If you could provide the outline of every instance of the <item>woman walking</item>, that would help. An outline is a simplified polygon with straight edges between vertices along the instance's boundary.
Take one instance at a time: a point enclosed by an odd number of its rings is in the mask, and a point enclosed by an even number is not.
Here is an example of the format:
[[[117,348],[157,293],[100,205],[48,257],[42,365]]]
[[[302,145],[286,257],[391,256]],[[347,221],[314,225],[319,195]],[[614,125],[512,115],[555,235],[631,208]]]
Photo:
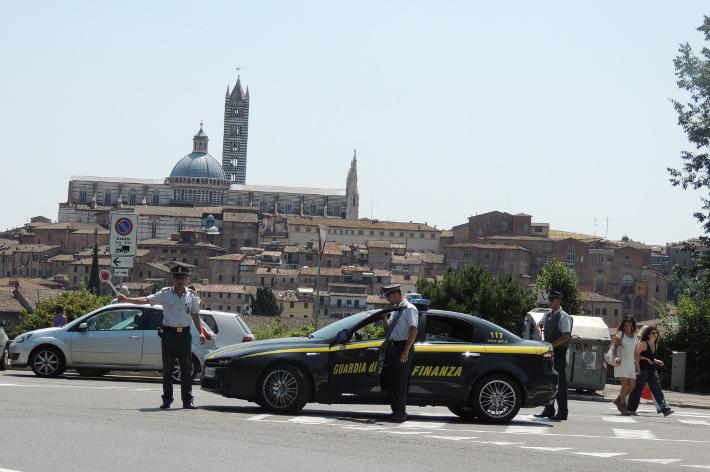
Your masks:
[[[636,382],[636,374],[638,367],[638,357],[636,353],[636,349],[638,342],[636,335],[636,323],[633,317],[629,316],[625,316],[618,328],[617,332],[612,341],[612,347],[614,348],[615,356],[614,376],[620,379],[621,383],[621,388],[619,396],[613,401],[623,416],[631,414],[627,408],[627,396],[634,390]]]
[[[670,415],[674,412],[666,403],[660,384],[660,380],[657,371],[657,366],[663,366],[664,362],[656,357],[656,353],[659,331],[655,325],[647,325],[641,331],[641,339],[636,349],[639,361],[638,360],[639,368],[635,387],[629,396],[628,405],[628,409],[632,414],[636,414],[642,390],[647,383],[664,416]]]

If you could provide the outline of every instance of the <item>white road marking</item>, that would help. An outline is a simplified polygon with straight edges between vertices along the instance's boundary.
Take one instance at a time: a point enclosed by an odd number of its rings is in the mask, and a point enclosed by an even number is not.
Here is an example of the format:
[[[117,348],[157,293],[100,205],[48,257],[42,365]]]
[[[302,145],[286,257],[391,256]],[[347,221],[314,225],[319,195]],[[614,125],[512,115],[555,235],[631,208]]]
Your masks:
[[[453,441],[468,440],[477,439],[477,437],[475,437],[449,436],[429,435],[425,437],[436,439],[450,440]]]
[[[633,461],[650,463],[667,464],[680,461],[682,459],[625,459],[628,461]]]
[[[367,426],[340,426],[344,429],[358,430],[365,431],[370,431],[381,430],[386,428],[385,426],[371,425]]]
[[[540,427],[522,426],[509,426],[505,431],[505,433],[510,434],[533,434],[542,435],[546,434],[545,428]]]
[[[697,425],[710,426],[710,422],[706,420],[683,419],[682,419],[678,419],[677,421],[681,423],[686,424]]]
[[[257,415],[247,418],[247,421],[261,421],[270,416],[272,416],[269,414],[261,414]]]
[[[289,419],[290,422],[308,424],[324,424],[329,423],[335,420],[334,418],[323,417],[311,416],[300,416]]]
[[[551,447],[531,446],[518,446],[524,449],[528,449],[544,451],[545,451],[555,452],[572,449],[571,448],[567,447]]]
[[[581,452],[574,452],[574,454],[590,456],[606,458],[608,458],[621,455],[625,455],[627,453],[609,453]]]
[[[684,467],[696,468],[703,469],[710,469],[710,466],[708,465],[681,465]]]
[[[481,443],[482,444],[488,444],[502,446],[525,444],[524,442],[517,442],[497,441],[476,441]]]
[[[612,429],[616,437],[627,439],[657,439],[657,436],[649,430],[638,430],[616,429]]]
[[[20,471],[12,469],[0,468],[0,472],[20,472]]]
[[[603,415],[602,420],[606,422],[623,423],[636,423],[636,420],[634,418],[627,416],[604,416]]]
[[[54,383],[44,385],[38,384],[24,384],[0,383],[0,387],[10,387],[33,388],[53,388],[78,389],[101,390],[139,391],[161,391],[163,388],[149,388],[141,387],[143,388],[112,386],[101,386],[79,385],[58,384]]]
[[[408,435],[430,434],[432,433],[428,431],[397,431],[389,430],[387,431],[380,431],[389,434]]]
[[[443,427],[447,424],[445,423],[422,422],[418,421],[407,421],[399,425],[403,428],[422,428],[426,429],[429,428],[434,429],[438,429]]]

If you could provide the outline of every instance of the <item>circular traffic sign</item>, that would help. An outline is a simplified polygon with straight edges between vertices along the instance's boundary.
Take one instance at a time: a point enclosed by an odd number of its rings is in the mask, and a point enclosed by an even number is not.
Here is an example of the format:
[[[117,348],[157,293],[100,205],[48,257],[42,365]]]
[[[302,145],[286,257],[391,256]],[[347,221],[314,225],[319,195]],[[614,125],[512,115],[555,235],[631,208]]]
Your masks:
[[[107,270],[102,270],[99,275],[100,280],[104,282],[107,282],[111,280],[111,272]]]
[[[123,217],[117,220],[115,224],[115,228],[118,234],[122,236],[128,236],[132,232],[133,228],[133,224],[131,220],[127,218]]]

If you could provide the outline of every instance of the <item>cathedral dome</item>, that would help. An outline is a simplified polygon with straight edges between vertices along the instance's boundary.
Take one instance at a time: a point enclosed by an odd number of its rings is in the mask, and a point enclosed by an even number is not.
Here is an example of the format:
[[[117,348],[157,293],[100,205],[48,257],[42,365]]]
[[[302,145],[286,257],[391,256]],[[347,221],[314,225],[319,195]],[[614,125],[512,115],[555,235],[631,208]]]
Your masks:
[[[227,180],[227,176],[218,161],[207,152],[192,152],[184,157],[175,165],[170,174],[170,178],[179,177],[205,178],[223,180]]]

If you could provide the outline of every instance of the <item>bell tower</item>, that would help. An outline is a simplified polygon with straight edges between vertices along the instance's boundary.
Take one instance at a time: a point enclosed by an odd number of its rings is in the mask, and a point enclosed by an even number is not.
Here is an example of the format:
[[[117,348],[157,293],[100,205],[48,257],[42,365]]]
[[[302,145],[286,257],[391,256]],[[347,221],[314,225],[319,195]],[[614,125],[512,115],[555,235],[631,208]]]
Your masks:
[[[249,100],[249,91],[248,87],[244,93],[239,76],[231,93],[228,85],[225,97],[223,150],[222,165],[229,181],[233,184],[246,184],[247,155]]]

